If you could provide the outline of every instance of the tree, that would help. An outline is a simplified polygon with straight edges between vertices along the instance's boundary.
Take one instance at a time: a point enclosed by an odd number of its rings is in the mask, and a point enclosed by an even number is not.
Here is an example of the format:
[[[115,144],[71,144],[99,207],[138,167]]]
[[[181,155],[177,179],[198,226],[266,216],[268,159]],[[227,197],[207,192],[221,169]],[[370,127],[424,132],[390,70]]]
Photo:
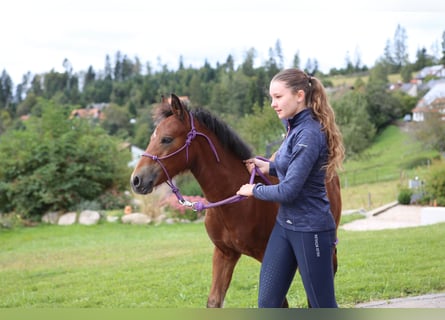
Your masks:
[[[0,135],[1,135],[8,130],[7,129],[11,126],[12,122],[12,119],[9,113],[5,110],[0,109]],[[0,140],[1,142],[1,138]]]
[[[380,63],[384,64],[387,70],[386,69],[387,74],[392,74],[390,73],[396,72],[396,63],[393,54],[393,49],[391,41],[388,39],[386,43],[386,45],[384,49],[384,54],[382,58],[380,59]]]
[[[267,73],[269,78],[271,78],[277,73],[278,73],[281,68],[280,67],[275,58],[275,53],[273,49],[271,47],[269,50],[269,58],[266,63],[266,67]]]
[[[416,55],[416,60],[413,65],[413,66],[415,70],[420,70],[427,66],[429,66],[433,65],[433,61],[431,57],[427,54],[427,51],[425,47],[422,48],[417,50]]]
[[[252,146],[255,154],[268,156],[266,150],[269,147],[272,154],[275,150],[272,149],[277,147],[282,140],[286,131],[285,127],[277,117],[273,109],[266,105],[260,106],[255,103],[251,114],[247,114],[242,117],[236,127],[236,131]]]
[[[254,75],[254,61],[256,57],[256,51],[254,48],[250,48],[245,54],[245,58],[242,64],[241,65],[241,69],[244,74],[249,77]]]
[[[362,67],[361,53],[359,47],[357,47],[355,48],[354,57],[354,67],[355,71],[360,71]]]
[[[441,46],[442,50],[442,58],[440,59],[440,63],[443,65],[445,65],[445,31],[443,31],[442,36]]]
[[[311,75],[313,74],[313,70],[315,69],[314,63],[312,62],[311,58],[308,58],[306,62],[304,70],[307,74],[311,74]]]
[[[394,39],[394,61],[398,72],[404,66],[408,63],[408,59],[407,36],[406,31],[402,26],[398,25],[395,32]]]
[[[379,61],[371,71],[366,88],[367,110],[371,121],[378,131],[382,129],[393,121],[403,116],[405,110],[401,104],[400,100],[388,92],[388,83],[389,83],[386,63],[383,61]]]
[[[424,121],[419,124],[414,132],[414,135],[417,140],[420,141],[425,148],[436,150],[442,153],[445,152],[445,126],[439,114],[434,112],[426,113]]]
[[[300,67],[300,61],[301,63],[300,59],[299,52],[298,50],[294,55],[292,66],[292,67],[297,68],[299,69]]]
[[[350,74],[354,73],[355,69],[350,57],[349,51],[347,51],[345,58],[345,64],[346,74]]]
[[[376,130],[367,111],[368,109],[368,103],[365,94],[355,90],[346,93],[341,97],[332,101],[332,106],[335,111],[336,117],[336,121],[341,130],[346,151],[346,155],[350,157],[358,154],[370,145],[376,133]]]
[[[116,135],[120,132],[122,138],[127,138],[130,127],[130,124],[129,119],[130,119],[128,111],[123,107],[121,107],[115,104],[111,104],[106,108],[104,110],[104,114],[105,118],[102,124],[103,128],[111,135]]]
[[[130,153],[121,151],[120,142],[110,137],[99,126],[93,126],[81,119],[69,120],[62,108],[58,108],[54,103],[38,98],[43,117],[32,117],[24,124],[25,128],[21,130],[9,130],[0,137],[0,212],[15,212],[21,215],[31,217],[38,217],[50,210],[58,211],[75,210],[76,206],[83,201],[92,201],[108,192],[122,191],[128,184],[129,169],[126,165],[130,159]]]
[[[90,65],[84,78],[83,87],[86,88],[91,85],[93,85],[93,84],[96,79],[96,74],[92,66]]]
[[[284,67],[284,59],[281,46],[281,42],[278,38],[275,44],[275,54],[278,60],[278,65],[277,65],[279,69],[283,69]]]
[[[6,70],[3,70],[0,77],[0,110],[3,109],[7,109],[5,110],[11,109],[11,104],[13,99],[13,95],[12,92],[13,86],[12,81]]]

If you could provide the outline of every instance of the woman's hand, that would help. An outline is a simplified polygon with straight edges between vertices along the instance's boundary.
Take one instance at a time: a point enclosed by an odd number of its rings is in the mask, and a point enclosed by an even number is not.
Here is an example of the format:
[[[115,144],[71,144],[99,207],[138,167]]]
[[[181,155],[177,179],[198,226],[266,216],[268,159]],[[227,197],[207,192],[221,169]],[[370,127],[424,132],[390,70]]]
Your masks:
[[[253,158],[245,160],[244,161],[245,165],[247,169],[249,172],[250,173],[254,170],[255,166],[259,169],[262,174],[268,174],[269,172],[269,163],[268,161],[264,161],[257,158]]]
[[[248,197],[253,195],[253,189],[255,185],[256,184],[245,184],[240,187],[240,189],[235,193],[238,195],[246,196]]]

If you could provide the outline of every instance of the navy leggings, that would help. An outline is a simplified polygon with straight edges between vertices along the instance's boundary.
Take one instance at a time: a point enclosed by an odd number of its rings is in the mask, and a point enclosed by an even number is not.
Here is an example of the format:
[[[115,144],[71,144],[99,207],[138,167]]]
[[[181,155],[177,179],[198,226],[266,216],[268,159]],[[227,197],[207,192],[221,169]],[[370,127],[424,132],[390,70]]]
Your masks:
[[[336,231],[312,232],[300,232],[288,230],[276,223],[271,234],[265,253],[261,267],[259,287],[258,306],[261,308],[277,308],[281,307],[292,282],[298,267],[306,293],[312,308],[337,308],[334,287],[333,254],[335,249],[336,235]]]

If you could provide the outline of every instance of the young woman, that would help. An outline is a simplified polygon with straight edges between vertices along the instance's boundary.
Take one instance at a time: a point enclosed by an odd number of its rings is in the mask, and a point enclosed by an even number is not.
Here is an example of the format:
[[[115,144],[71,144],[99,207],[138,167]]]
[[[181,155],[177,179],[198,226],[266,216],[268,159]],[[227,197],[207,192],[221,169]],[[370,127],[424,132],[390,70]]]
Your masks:
[[[271,105],[281,120],[286,120],[288,124],[288,132],[273,161],[267,162],[255,158],[246,160],[246,167],[250,171],[256,166],[264,173],[268,173],[279,177],[279,183],[275,185],[251,184],[243,185],[237,193],[246,196],[253,196],[259,199],[280,203],[277,219],[269,240],[261,267],[258,303],[258,307],[281,307],[298,268],[311,307],[337,307],[334,288],[333,255],[336,239],[336,226],[331,212],[325,186],[325,178],[335,175],[336,170],[341,168],[344,155],[344,150],[341,134],[335,122],[335,115],[328,101],[324,87],[318,79],[310,76],[298,69],[286,69],[275,75],[271,81],[269,90],[272,101]]]

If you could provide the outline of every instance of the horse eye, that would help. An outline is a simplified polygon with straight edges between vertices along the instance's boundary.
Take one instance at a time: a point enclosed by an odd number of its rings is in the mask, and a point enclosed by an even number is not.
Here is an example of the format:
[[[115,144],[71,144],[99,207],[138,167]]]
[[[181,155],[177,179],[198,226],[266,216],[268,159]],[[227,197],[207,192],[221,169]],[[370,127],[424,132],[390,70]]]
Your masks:
[[[161,143],[164,144],[168,144],[172,142],[173,140],[173,138],[171,137],[164,137],[161,139]]]

